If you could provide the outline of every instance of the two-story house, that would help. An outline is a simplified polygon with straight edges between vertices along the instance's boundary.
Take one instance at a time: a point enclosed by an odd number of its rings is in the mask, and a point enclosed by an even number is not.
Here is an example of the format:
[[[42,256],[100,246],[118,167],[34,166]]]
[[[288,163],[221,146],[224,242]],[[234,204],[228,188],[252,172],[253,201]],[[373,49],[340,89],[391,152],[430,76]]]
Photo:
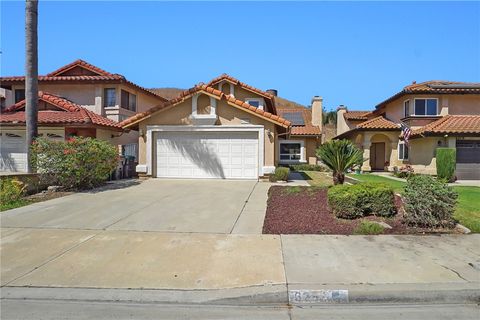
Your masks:
[[[380,103],[371,111],[348,111],[346,107],[340,106],[337,111],[337,139],[347,138],[354,142],[364,152],[364,162],[362,167],[363,171],[380,170],[388,170],[408,164],[412,166],[417,173],[436,174],[436,147],[449,147],[456,148],[457,154],[457,167],[456,174],[458,179],[480,179],[480,83],[474,83],[443,81],[428,81],[421,83],[413,83],[405,87],[399,92]],[[412,130],[408,144],[404,141],[401,126],[402,122]]]
[[[173,178],[208,178],[253,179],[273,172],[276,166],[299,163],[316,163],[315,150],[321,142],[322,102],[321,97],[314,97],[311,109],[300,107],[277,107],[275,98],[276,90],[262,91],[225,74],[205,84],[201,84],[182,92],[178,96],[147,111],[133,116],[121,122],[124,129],[139,130],[139,164],[136,171],[147,176]]]
[[[136,157],[138,152],[138,132],[131,130],[125,130],[118,126],[119,122],[139,112],[145,111],[167,100],[156,94],[127,80],[124,76],[108,72],[82,60],[77,60],[49,73],[38,77],[39,97],[39,134],[44,136],[64,139],[70,136],[85,136],[98,138],[119,146],[124,154],[131,155]],[[25,171],[26,152],[25,137],[25,76],[20,76],[0,77],[0,84],[2,96],[2,108],[0,116],[1,171]]]

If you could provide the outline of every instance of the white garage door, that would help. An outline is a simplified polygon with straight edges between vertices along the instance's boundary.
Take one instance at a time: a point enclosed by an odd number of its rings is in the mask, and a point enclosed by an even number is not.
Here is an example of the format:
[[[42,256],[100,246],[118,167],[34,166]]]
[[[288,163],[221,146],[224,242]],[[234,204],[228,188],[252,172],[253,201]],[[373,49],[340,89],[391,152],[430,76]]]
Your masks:
[[[0,136],[0,171],[10,171],[8,172],[26,171],[26,166],[27,160],[26,151],[25,132],[2,132]]]
[[[213,178],[236,179],[258,179],[258,132],[158,132],[156,136],[156,177],[181,178]]]

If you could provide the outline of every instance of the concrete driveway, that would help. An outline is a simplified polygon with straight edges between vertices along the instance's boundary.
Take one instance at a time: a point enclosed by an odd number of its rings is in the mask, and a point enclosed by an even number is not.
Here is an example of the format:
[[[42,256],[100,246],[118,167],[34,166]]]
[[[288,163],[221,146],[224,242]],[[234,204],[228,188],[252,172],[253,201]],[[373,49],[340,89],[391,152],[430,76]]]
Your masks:
[[[80,193],[8,211],[1,214],[1,226],[9,228],[41,228],[99,230],[157,231],[168,232],[211,233],[229,234],[227,233],[261,234],[269,184],[251,181],[187,180],[171,180],[151,179],[143,182],[133,181],[115,184],[110,188],[93,192]]]

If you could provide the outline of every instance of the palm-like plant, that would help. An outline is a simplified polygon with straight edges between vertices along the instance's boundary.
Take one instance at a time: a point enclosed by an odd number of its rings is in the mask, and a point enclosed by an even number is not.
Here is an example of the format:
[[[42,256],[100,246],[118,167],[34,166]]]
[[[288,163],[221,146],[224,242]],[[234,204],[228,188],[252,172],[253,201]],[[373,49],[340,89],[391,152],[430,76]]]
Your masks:
[[[331,140],[322,145],[316,152],[321,161],[333,171],[333,181],[335,185],[344,183],[345,175],[346,171],[356,165],[360,165],[363,161],[363,156],[362,151],[355,146],[351,141],[345,139],[343,140]]]

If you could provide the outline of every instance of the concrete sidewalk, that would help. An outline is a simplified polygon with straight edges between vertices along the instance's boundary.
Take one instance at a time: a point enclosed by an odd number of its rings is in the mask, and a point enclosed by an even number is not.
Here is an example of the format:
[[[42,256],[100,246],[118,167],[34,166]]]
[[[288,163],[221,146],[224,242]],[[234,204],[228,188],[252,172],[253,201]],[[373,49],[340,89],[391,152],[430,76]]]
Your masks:
[[[480,298],[480,235],[403,236],[234,235],[88,230],[58,230],[52,229],[2,228],[1,264],[2,297],[14,299],[47,299],[144,301],[186,303],[289,303],[299,304],[307,302],[323,303],[334,302],[391,302],[399,299],[408,302],[447,300],[463,302]]]

